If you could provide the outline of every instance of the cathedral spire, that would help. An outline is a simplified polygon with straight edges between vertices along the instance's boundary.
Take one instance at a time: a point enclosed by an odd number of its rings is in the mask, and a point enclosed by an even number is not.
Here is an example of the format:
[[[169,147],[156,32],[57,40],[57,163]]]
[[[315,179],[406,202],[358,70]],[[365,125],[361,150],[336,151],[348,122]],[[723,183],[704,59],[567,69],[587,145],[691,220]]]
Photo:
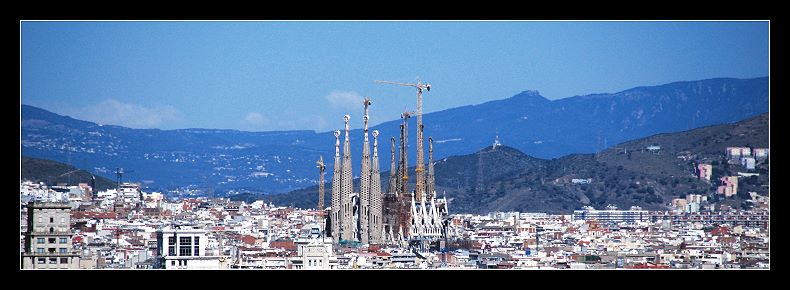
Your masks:
[[[388,192],[391,193],[396,193],[397,191],[397,171],[395,159],[395,138],[391,136],[391,157],[390,174],[388,188]]]
[[[349,124],[350,118],[349,114],[344,116],[345,126],[345,136],[343,148],[341,184],[342,217],[341,230],[342,235],[341,240],[354,240],[355,225],[353,218],[353,205],[351,204],[353,187],[353,175],[351,163],[351,156],[349,132],[350,129]]]
[[[432,137],[429,137],[429,157],[427,174],[426,183],[426,189],[427,199],[430,200],[434,197],[435,193],[435,178],[434,174],[433,151],[433,141]]]
[[[340,232],[341,227],[340,226],[342,217],[341,214],[342,201],[340,187],[342,171],[341,167],[340,146],[340,131],[338,130],[334,132],[336,138],[335,147],[334,167],[332,180],[331,205],[330,217],[331,225],[331,235],[335,243],[339,242]]]
[[[374,140],[373,147],[372,170],[370,177],[370,214],[369,216],[370,220],[369,224],[370,240],[371,243],[381,243],[381,238],[382,224],[383,210],[382,206],[383,202],[383,197],[381,191],[381,179],[379,167],[379,162],[377,146],[378,146],[378,138],[379,132],[375,129],[372,133]]]
[[[364,125],[364,132],[361,169],[360,180],[359,203],[358,218],[360,222],[359,233],[359,240],[364,244],[369,244],[369,235],[372,233],[369,231],[370,219],[370,182],[371,178],[370,157],[370,149],[368,133],[368,108],[372,103],[370,99],[366,97],[363,102],[364,106],[364,113],[363,117]]]

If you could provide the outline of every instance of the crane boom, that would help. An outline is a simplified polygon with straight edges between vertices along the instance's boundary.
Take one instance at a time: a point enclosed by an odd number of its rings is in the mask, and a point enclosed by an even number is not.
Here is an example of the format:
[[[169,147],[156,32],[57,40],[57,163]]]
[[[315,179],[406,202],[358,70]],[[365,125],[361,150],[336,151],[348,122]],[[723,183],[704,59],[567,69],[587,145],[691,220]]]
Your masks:
[[[374,82],[378,83],[387,84],[391,84],[405,86],[409,86],[416,87],[416,85],[414,84],[401,83],[397,82],[385,81],[375,80]]]
[[[77,170],[73,170],[65,173],[58,176],[57,177],[57,178],[70,174],[81,170],[79,169],[75,169]]]
[[[416,84],[411,84],[388,81],[375,80],[374,83],[390,84],[404,86],[408,86],[417,88],[417,163],[415,171],[417,178],[415,188],[417,202],[421,200],[426,188],[425,182],[424,165],[423,129],[424,128],[422,120],[422,94],[423,90],[431,91],[431,84],[423,84],[418,77]]]
[[[388,81],[374,80],[375,83],[389,84],[414,87],[421,89],[425,89],[429,91],[430,91],[430,84],[421,84],[423,83],[419,82],[416,84],[403,83],[397,82]]]

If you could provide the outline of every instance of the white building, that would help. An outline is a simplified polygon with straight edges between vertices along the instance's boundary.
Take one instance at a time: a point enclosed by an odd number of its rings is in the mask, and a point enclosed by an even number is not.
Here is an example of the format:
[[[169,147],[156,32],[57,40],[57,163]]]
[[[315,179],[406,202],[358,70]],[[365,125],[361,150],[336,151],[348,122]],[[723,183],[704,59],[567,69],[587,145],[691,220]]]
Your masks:
[[[637,208],[633,208],[629,210],[619,210],[612,208],[605,210],[596,210],[587,206],[584,210],[575,210],[573,214],[573,220],[583,220],[585,221],[592,220],[604,222],[623,222],[630,223],[644,221],[649,221],[649,216],[648,211]]]
[[[306,244],[298,246],[298,259],[292,259],[291,263],[295,269],[336,269],[338,265],[337,257],[333,253],[331,238],[315,238]]]
[[[219,269],[225,257],[217,256],[206,256],[206,246],[208,242],[205,230],[188,227],[173,228],[167,227],[157,231],[157,256],[159,264],[159,268],[168,269]]]

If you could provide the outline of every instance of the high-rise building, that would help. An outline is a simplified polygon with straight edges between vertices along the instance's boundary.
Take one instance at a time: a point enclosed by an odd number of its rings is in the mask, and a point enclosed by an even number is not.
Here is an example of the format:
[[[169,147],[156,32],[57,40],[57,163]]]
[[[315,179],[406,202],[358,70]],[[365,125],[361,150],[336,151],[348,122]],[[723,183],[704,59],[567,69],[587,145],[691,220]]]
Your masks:
[[[48,201],[30,201],[28,205],[27,232],[25,238],[25,251],[22,255],[22,269],[79,269],[79,254],[72,252],[72,233],[70,227],[70,207],[68,203]]]

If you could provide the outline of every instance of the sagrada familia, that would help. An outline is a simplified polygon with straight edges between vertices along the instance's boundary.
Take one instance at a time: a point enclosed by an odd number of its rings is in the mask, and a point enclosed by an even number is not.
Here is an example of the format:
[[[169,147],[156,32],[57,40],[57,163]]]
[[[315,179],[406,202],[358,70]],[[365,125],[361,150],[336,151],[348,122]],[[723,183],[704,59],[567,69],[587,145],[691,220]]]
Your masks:
[[[406,150],[409,112],[402,114],[403,122],[400,126],[400,157],[396,166],[395,145],[395,138],[392,136],[391,167],[388,187],[386,191],[382,191],[379,166],[378,143],[379,131],[373,131],[373,153],[371,159],[368,129],[368,108],[372,103],[369,97],[364,99],[364,132],[361,171],[358,190],[354,188],[349,133],[349,115],[344,115],[345,127],[345,134],[343,142],[343,155],[340,154],[340,131],[335,131],[335,152],[331,194],[331,206],[328,217],[330,225],[327,230],[335,243],[357,242],[363,244],[396,244],[405,245],[411,241],[431,241],[447,237],[448,219],[447,198],[437,198],[435,188],[432,138],[429,138],[429,159],[427,172],[422,171],[423,166],[418,166],[415,171],[418,176],[414,191],[409,191],[407,154]],[[418,136],[422,137],[422,124],[418,124]],[[423,164],[422,154],[418,154],[417,164]],[[418,148],[422,148],[422,140],[418,137]]]

